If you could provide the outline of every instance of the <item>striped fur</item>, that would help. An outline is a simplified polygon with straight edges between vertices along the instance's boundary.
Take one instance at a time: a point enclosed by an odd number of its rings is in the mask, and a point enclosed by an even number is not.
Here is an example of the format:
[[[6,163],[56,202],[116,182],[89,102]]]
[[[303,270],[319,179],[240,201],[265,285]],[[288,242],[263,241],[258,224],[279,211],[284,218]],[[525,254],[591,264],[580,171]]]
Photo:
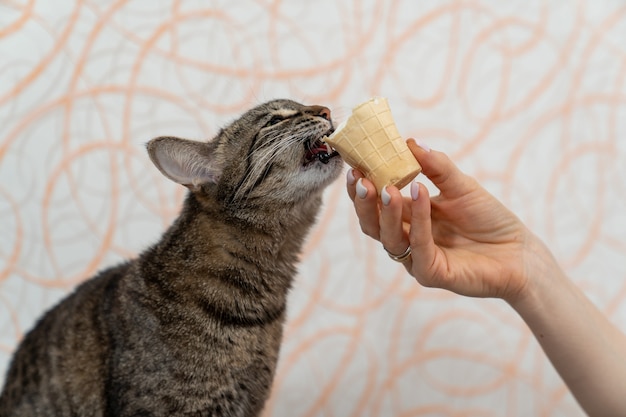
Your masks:
[[[318,106],[306,106],[287,100],[275,100],[254,108],[220,132],[211,142],[203,143],[168,137],[155,139],[147,147],[152,160],[165,176],[190,188],[181,213],[159,241],[135,259],[105,270],[86,282],[44,316],[26,336],[14,355],[0,399],[0,416],[259,416],[270,389],[280,348],[288,292],[296,271],[296,264],[301,247],[319,209],[323,189],[338,176],[342,164],[339,156],[324,164],[316,160],[304,164],[307,147],[333,128],[326,109]]]

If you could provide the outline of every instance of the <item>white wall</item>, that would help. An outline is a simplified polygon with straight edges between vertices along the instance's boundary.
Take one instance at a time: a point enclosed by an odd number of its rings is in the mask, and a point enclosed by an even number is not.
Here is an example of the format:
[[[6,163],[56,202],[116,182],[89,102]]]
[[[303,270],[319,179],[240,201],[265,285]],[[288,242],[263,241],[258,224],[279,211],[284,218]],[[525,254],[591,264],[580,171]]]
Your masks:
[[[481,181],[546,241],[569,274],[611,319],[626,331],[626,43],[626,9],[620,1],[337,1],[95,1],[33,2],[16,0],[0,3],[0,372],[4,373],[12,350],[39,315],[86,277],[141,250],[158,237],[177,213],[184,191],[158,174],[146,156],[143,146],[151,137],[170,134],[206,140],[248,107],[277,96],[330,107],[340,122],[354,105],[374,95],[388,97],[402,135],[422,138],[430,147],[447,152],[461,167]],[[325,209],[307,245],[291,301],[285,339],[273,394],[266,411],[268,416],[583,416],[522,322],[503,301],[466,299],[438,290],[420,288],[399,266],[387,258],[380,245],[361,234],[341,179],[327,191]]]

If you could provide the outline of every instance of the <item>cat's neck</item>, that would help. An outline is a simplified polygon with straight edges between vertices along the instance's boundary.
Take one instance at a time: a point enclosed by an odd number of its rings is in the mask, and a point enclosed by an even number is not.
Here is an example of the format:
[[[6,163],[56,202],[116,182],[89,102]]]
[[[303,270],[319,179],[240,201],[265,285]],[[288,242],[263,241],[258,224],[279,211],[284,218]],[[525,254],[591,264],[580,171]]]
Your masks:
[[[247,216],[235,216],[221,212],[218,207],[200,203],[192,194],[186,201],[181,214],[164,235],[160,242],[142,255],[139,261],[139,268],[146,284],[153,288],[159,288],[157,293],[169,300],[174,299],[189,305],[195,304],[207,309],[208,313],[220,318],[229,317],[243,322],[272,321],[284,317],[287,294],[296,273],[296,264],[307,233],[315,218],[317,207],[298,207],[297,219],[288,219],[295,214],[275,212],[273,217],[261,222],[262,217],[255,217],[253,221]]]
[[[253,270],[260,274],[266,274],[278,277],[284,276],[284,286],[289,287],[289,280],[295,271],[295,267],[306,236],[314,222],[321,203],[319,199],[314,199],[305,204],[267,209],[251,207],[232,211],[216,203],[201,201],[193,194],[189,194],[180,215],[164,235],[160,242],[143,256],[148,261],[163,265],[163,268],[176,268],[192,273],[194,268],[202,271],[208,268],[215,270],[236,268]]]

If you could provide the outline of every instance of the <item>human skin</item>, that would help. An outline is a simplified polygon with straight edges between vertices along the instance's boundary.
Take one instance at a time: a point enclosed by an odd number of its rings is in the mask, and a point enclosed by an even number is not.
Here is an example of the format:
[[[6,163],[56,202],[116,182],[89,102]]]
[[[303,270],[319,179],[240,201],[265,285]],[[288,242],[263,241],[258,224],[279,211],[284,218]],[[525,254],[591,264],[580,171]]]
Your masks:
[[[464,296],[501,298],[509,304],[528,325],[557,371],[585,411],[591,416],[608,417],[626,415],[626,336],[610,322],[566,275],[546,245],[522,223],[520,219],[481,186],[476,180],[460,171],[444,153],[431,150],[423,143],[408,139],[407,145],[423,168],[423,174],[439,189],[439,195],[430,197],[427,187],[416,182],[411,184],[411,197],[403,197],[394,186],[385,187],[379,200],[375,186],[354,169],[348,172],[347,191],[354,204],[362,232],[382,243],[384,248],[393,254],[402,254],[410,245],[412,254],[403,264],[407,270],[421,285],[445,289]]]

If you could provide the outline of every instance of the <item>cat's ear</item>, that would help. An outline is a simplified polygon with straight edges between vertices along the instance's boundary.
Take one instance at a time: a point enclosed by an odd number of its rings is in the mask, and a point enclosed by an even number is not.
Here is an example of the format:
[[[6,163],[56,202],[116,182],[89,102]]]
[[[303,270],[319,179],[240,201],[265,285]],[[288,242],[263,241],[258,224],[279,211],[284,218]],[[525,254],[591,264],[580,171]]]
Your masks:
[[[150,159],[154,164],[166,177],[195,191],[199,189],[202,184],[218,182],[222,171],[214,150],[215,146],[211,143],[204,143],[173,137],[158,137],[148,142],[147,149]]]

